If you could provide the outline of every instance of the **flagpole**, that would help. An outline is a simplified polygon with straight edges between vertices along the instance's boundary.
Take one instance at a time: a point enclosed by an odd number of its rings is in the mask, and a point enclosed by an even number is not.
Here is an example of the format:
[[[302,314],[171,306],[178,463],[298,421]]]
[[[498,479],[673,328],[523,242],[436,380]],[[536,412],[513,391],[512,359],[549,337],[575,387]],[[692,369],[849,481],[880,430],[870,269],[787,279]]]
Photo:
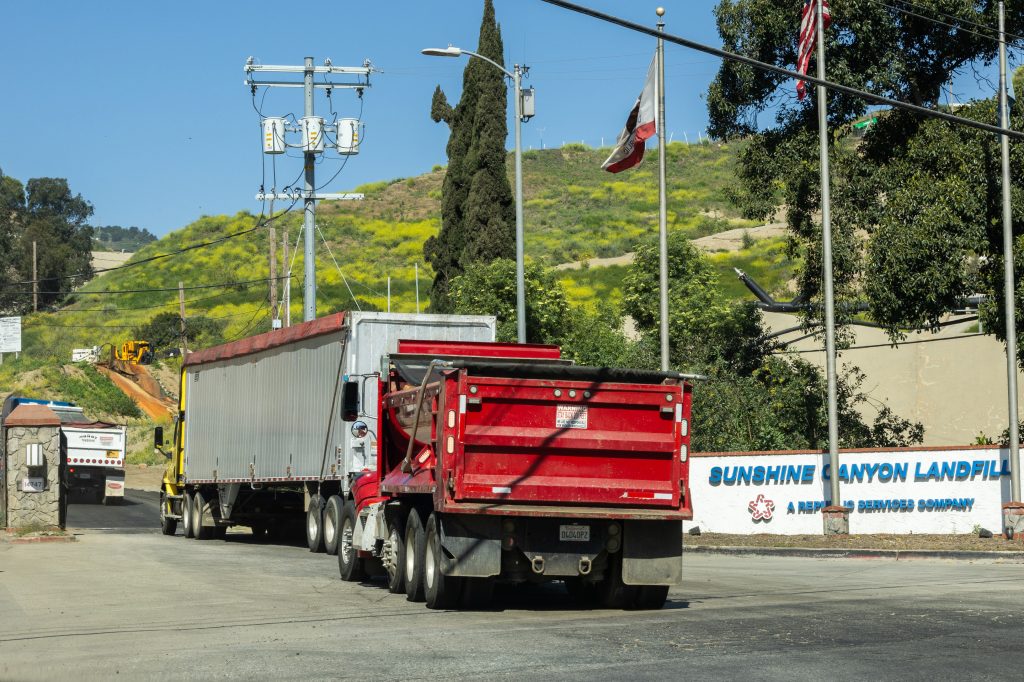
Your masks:
[[[1008,450],[1010,469],[1010,502],[1004,506],[1004,528],[1008,536],[1011,531],[1015,534],[1024,529],[1024,507],[1021,503],[1019,414],[1017,399],[1017,356],[1018,350],[1015,313],[1014,257],[1011,194],[1010,154],[1008,137],[1004,134],[1000,136],[1002,172],[1002,201],[1004,280],[1004,308],[1009,421],[1008,432],[1009,439]],[[1000,68],[999,97],[1000,125],[1005,131],[1010,128],[1007,86],[1007,73],[1004,2],[999,2],[999,60]]]
[[[666,175],[665,105],[664,90],[664,41],[660,34],[657,41],[656,64],[656,83],[657,129],[659,152],[659,241],[660,263],[660,327],[661,369],[666,372],[669,368],[668,270]],[[655,12],[659,18],[657,24],[659,34],[663,33],[665,25],[663,18],[666,9],[658,7]]]
[[[840,495],[837,408],[837,385],[835,339],[830,190],[827,108],[827,89],[822,85],[817,85],[821,180],[822,244],[824,300],[825,307],[827,394],[831,507],[841,507],[842,503]],[[817,73],[819,80],[825,80],[824,0],[816,0],[817,46]],[[848,513],[835,508],[823,514],[824,534],[849,534]]]

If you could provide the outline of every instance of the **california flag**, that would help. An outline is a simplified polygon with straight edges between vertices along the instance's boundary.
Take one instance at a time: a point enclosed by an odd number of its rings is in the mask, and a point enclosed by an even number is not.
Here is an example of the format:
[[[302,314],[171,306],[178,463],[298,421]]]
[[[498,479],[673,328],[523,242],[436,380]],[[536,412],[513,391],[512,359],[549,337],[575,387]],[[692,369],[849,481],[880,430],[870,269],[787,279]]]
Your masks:
[[[656,134],[656,95],[656,62],[652,59],[643,89],[628,117],[625,126],[619,136],[611,154],[601,167],[613,174],[638,165],[644,156],[645,140]]]

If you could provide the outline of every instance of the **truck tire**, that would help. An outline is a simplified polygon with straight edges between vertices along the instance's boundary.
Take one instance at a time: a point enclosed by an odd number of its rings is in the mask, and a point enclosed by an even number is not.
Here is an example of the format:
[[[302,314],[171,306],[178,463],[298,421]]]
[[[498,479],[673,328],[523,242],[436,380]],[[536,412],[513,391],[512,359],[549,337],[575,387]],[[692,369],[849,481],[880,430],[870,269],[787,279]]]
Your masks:
[[[408,515],[405,529],[404,554],[404,579],[406,596],[409,601],[420,602],[424,600],[424,589],[423,572],[425,549],[425,534],[421,514],[413,508]]]
[[[353,536],[356,526],[356,513],[354,503],[350,500],[345,503],[342,514],[338,540],[338,560],[340,577],[345,582],[357,582],[364,578],[363,561],[359,556],[353,542]]]
[[[192,518],[193,514],[193,505],[192,494],[187,491],[183,493],[182,506],[183,531],[186,538],[194,538],[194,526]]]
[[[443,550],[440,539],[441,535],[438,514],[431,514],[427,524],[423,568],[423,578],[426,606],[430,609],[452,609],[458,605],[462,590],[462,580],[456,577],[444,575],[441,569],[441,559]]]
[[[323,531],[324,547],[327,554],[333,556],[337,554],[338,550],[338,542],[340,523],[343,510],[343,501],[341,497],[337,495],[333,495],[328,498],[323,515]]]
[[[642,586],[637,589],[637,593],[634,601],[633,608],[640,610],[657,610],[662,608],[667,599],[669,588],[668,586]]]
[[[323,498],[317,494],[310,498],[309,506],[306,519],[306,535],[307,545],[310,551],[316,553],[324,552],[323,512]]]
[[[386,572],[388,589],[392,594],[399,594],[405,592],[405,524],[402,509],[397,509],[388,519],[388,535],[387,544],[389,549],[383,559],[384,568]]]
[[[169,516],[169,506],[165,493],[161,492],[160,501],[160,515],[161,531],[163,535],[172,536],[175,534],[177,527],[177,520]]]
[[[203,540],[211,539],[213,528],[204,525],[206,518],[208,504],[201,491],[196,491],[193,498],[193,511],[192,518],[194,526],[193,535],[196,539]]]
[[[639,590],[636,586],[626,585],[622,579],[622,552],[610,556],[605,577],[599,585],[598,589],[601,603],[604,607],[614,609],[627,609],[633,607]]]

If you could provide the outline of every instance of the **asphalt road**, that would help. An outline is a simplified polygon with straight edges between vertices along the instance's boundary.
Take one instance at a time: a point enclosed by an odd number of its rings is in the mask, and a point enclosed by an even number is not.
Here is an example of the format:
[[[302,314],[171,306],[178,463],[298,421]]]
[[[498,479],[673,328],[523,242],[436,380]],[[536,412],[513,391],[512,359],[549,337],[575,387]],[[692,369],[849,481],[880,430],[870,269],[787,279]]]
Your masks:
[[[80,529],[130,531],[159,530],[158,510],[159,506],[159,493],[126,489],[124,501],[120,504],[107,506],[91,501],[78,501],[79,497],[73,497],[68,506],[66,527],[73,531]]]
[[[791,559],[686,555],[684,584],[671,592],[668,607],[658,612],[626,612],[578,608],[559,587],[504,590],[492,610],[480,612],[432,612],[374,584],[350,584],[339,581],[335,558],[308,553],[303,547],[255,544],[247,534],[229,534],[227,541],[198,541],[152,534],[83,531],[77,544],[0,545],[0,679],[110,678],[161,679],[511,679],[786,679],[1005,679],[1018,677],[1024,661],[1020,637],[1024,623],[1024,564],[991,562]]]

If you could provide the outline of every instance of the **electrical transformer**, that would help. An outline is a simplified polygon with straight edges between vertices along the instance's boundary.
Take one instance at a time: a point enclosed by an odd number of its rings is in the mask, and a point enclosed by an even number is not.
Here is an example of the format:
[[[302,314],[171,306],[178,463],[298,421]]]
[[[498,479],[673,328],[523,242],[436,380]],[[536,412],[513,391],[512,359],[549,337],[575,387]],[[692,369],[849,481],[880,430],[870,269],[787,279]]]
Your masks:
[[[265,154],[283,154],[286,148],[285,135],[285,127],[287,122],[285,118],[275,117],[268,117],[263,120],[263,150]]]

